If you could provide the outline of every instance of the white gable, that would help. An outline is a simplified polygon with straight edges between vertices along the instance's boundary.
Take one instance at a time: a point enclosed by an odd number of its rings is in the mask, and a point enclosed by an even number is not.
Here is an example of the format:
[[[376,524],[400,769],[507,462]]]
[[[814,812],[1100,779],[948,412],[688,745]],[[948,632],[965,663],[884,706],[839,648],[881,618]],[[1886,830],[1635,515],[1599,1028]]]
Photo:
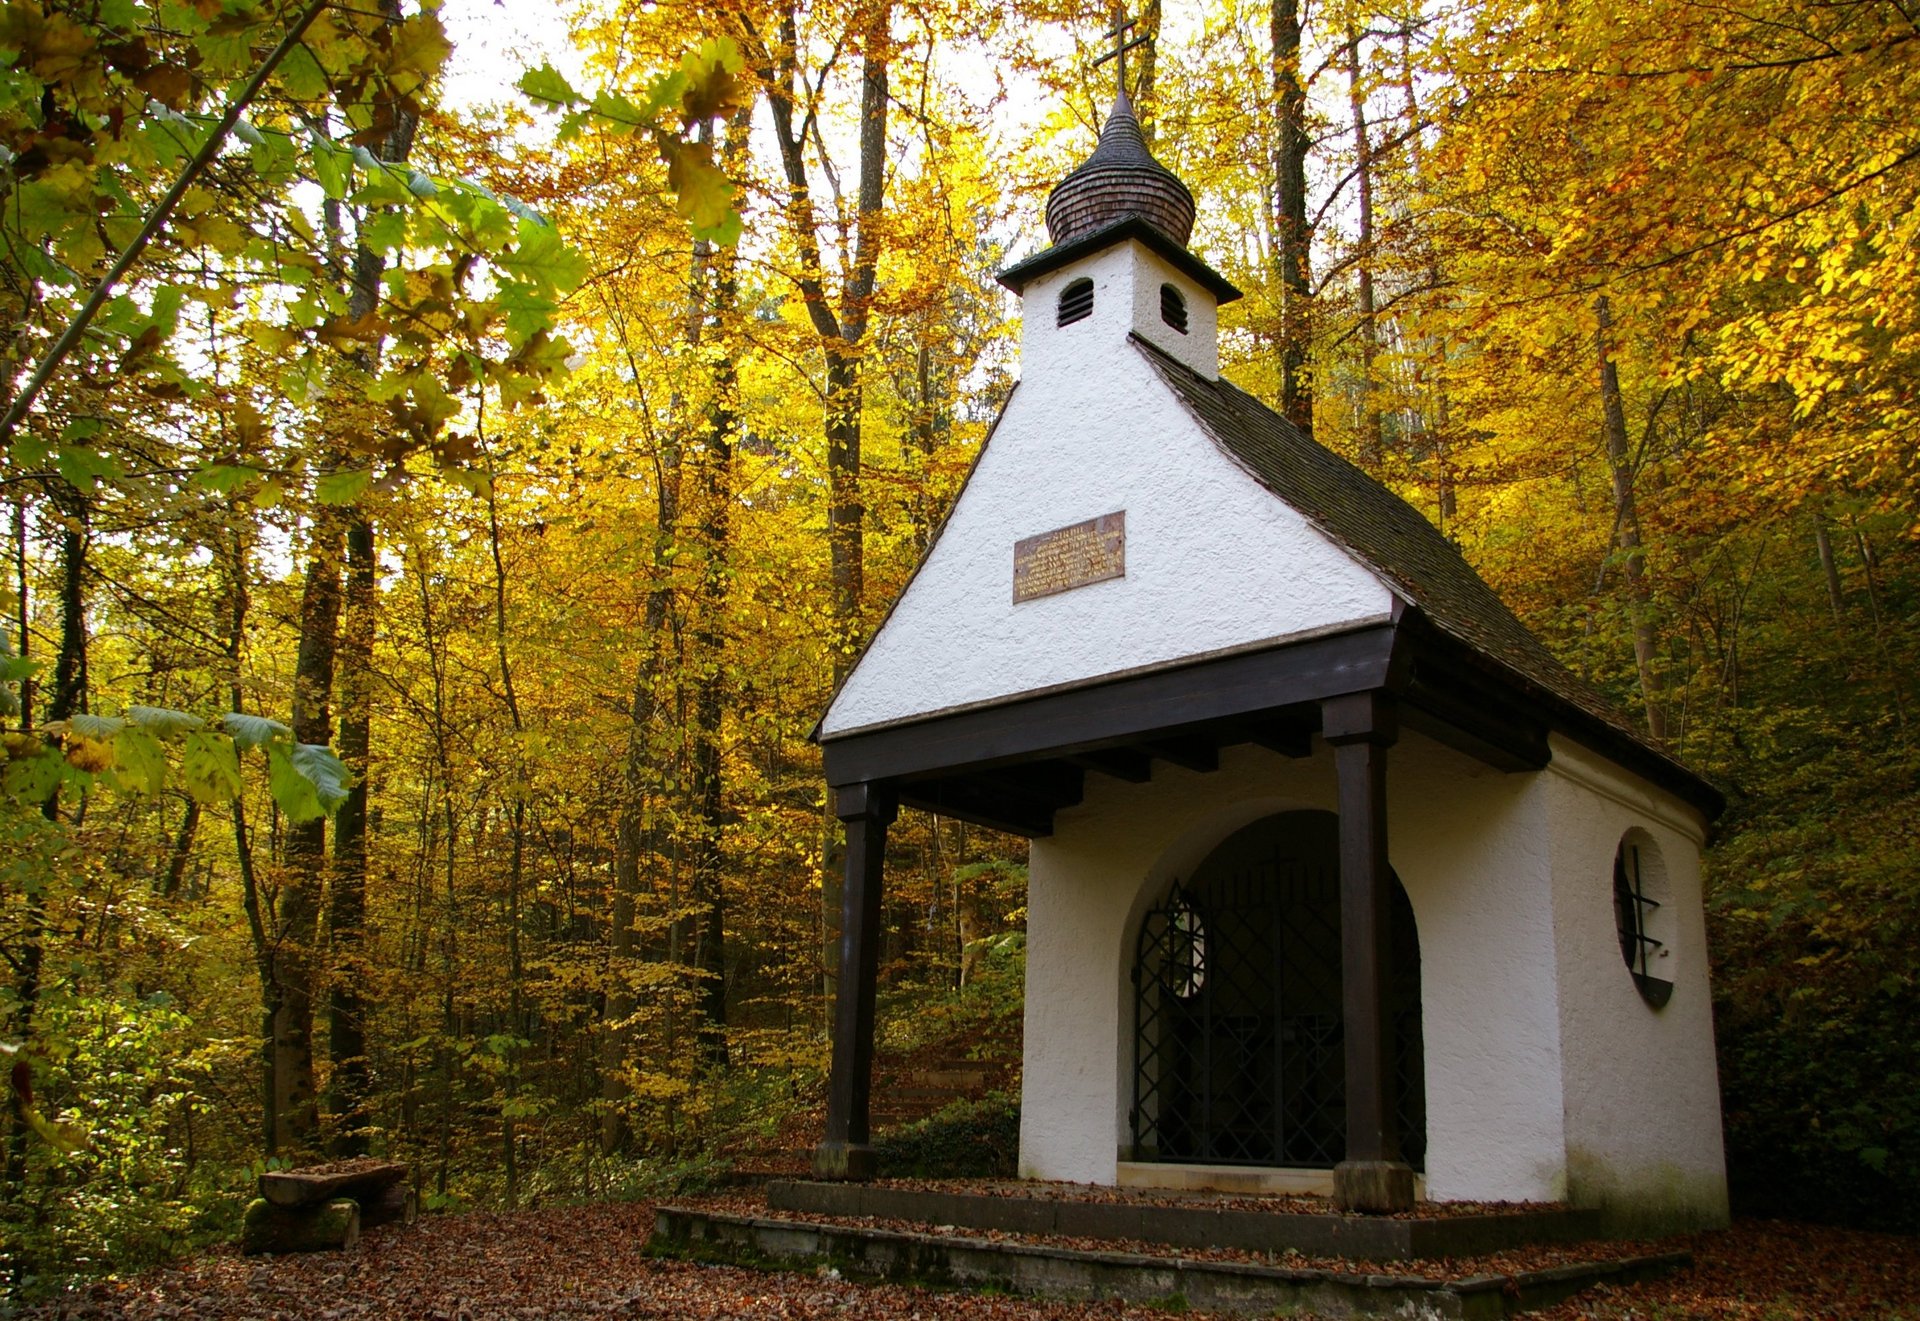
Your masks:
[[[1025,375],[931,553],[832,704],[820,730],[825,737],[1386,616],[1393,603],[1386,586],[1248,476],[1200,430],[1127,336],[1148,315],[1158,322],[1159,260],[1129,241],[1075,263],[1027,289]],[[1125,514],[1125,576],[1014,603],[1014,545],[1020,540],[1121,511]],[[1083,274],[1096,279],[1094,315],[1064,328],[1053,325],[1058,289]],[[1203,312],[1211,341],[1212,301],[1197,290],[1192,311]],[[1133,297],[1150,280],[1154,298]]]

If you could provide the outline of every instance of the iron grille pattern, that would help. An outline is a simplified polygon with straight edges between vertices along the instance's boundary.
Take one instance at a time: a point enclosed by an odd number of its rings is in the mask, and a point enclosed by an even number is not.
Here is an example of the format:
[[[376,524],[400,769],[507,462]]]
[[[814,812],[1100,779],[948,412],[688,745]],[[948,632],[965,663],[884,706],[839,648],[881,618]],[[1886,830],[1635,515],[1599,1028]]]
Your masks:
[[[1616,855],[1613,877],[1613,897],[1617,931],[1621,955],[1641,995],[1655,1008],[1663,1007],[1671,997],[1673,983],[1652,974],[1648,961],[1655,951],[1663,948],[1663,943],[1647,933],[1647,916],[1662,905],[1644,892],[1639,846],[1623,843]]]
[[[1162,284],[1160,293],[1161,314],[1164,322],[1182,334],[1188,333],[1188,314],[1185,301],[1179,291],[1169,284]]]
[[[1072,282],[1063,291],[1058,302],[1057,325],[1063,327],[1089,317],[1093,309],[1094,297],[1094,286],[1091,279],[1083,278]]]
[[[1275,855],[1260,864],[1206,877],[1191,892],[1176,884],[1165,902],[1147,914],[1137,943],[1135,1083],[1131,1122],[1135,1158],[1197,1163],[1325,1167],[1343,1158],[1345,1141],[1344,1055],[1337,863]],[[1392,908],[1394,947],[1392,998],[1396,1072],[1395,1089],[1404,1157],[1422,1169],[1425,1149],[1424,1069],[1421,1049],[1418,950],[1410,906],[1396,880]]]

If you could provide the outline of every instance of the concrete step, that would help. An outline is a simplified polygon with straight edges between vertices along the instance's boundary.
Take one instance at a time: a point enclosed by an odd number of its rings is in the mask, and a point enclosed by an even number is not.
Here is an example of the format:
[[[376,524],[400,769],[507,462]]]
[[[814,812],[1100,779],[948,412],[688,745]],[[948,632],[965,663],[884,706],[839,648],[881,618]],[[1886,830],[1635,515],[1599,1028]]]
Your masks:
[[[1261,1315],[1308,1313],[1336,1316],[1426,1316],[1490,1321],[1554,1305],[1597,1283],[1626,1284],[1664,1276],[1691,1263],[1690,1253],[1676,1252],[1583,1263],[1511,1275],[1489,1274],[1456,1279],[1384,1274],[1358,1264],[1351,1271],[1183,1259],[1176,1256],[1094,1251],[1058,1246],[842,1225],[786,1217],[752,1217],[669,1206],[658,1208],[649,1250],[717,1260],[781,1258],[807,1265],[829,1262],[851,1276],[962,1285],[1080,1300],[1120,1299],[1134,1303]]]
[[[1470,1257],[1534,1245],[1579,1243],[1600,1237],[1601,1223],[1598,1211],[1560,1207],[1462,1214],[1385,1217],[1299,1211],[1297,1201],[1283,1209],[1252,1209],[1258,1199],[1238,1198],[1224,1205],[1217,1198],[1088,1198],[1024,1192],[1026,1185],[1004,1180],[978,1192],[799,1179],[770,1181],[765,1189],[768,1209],[775,1214],[867,1218],[960,1228],[1162,1244],[1177,1249],[1223,1248],[1376,1261]]]

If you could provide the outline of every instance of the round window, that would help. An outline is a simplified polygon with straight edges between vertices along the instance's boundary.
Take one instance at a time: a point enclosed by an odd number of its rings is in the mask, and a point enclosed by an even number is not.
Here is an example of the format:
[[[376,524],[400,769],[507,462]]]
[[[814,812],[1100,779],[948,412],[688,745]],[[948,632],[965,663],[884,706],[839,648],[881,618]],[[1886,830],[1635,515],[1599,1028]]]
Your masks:
[[[1613,870],[1613,906],[1620,954],[1643,1000],[1656,1009],[1666,1005],[1673,991],[1669,962],[1672,951],[1667,938],[1671,929],[1671,914],[1665,911],[1667,892],[1664,869],[1656,844],[1642,831],[1632,831],[1620,842]]]
[[[1200,913],[1181,892],[1176,897],[1169,925],[1169,968],[1165,984],[1182,1000],[1191,999],[1201,991],[1206,981],[1206,931]]]

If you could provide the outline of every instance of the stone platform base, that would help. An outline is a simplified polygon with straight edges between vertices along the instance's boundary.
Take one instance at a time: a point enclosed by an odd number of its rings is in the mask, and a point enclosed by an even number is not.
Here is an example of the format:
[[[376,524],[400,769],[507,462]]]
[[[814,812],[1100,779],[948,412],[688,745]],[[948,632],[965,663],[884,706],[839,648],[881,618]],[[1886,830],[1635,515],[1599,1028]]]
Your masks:
[[[1137,1200],[1095,1200],[1021,1193],[1010,1183],[990,1192],[925,1191],[887,1186],[774,1180],[765,1187],[770,1212],[907,1221],[920,1224],[1110,1240],[1142,1241],[1189,1249],[1213,1247],[1381,1262],[1422,1258],[1469,1257],[1530,1245],[1579,1242],[1599,1237],[1599,1212],[1557,1208],[1411,1218],[1253,1210],[1217,1205],[1215,1199],[1196,1197],[1171,1203]]]
[[[1206,1261],[976,1239],[661,1207],[651,1243],[659,1252],[745,1261],[829,1262],[844,1273],[858,1277],[983,1287],[1069,1299],[1112,1299],[1259,1315],[1305,1311],[1328,1316],[1426,1316],[1490,1321],[1553,1305],[1600,1281],[1623,1285],[1664,1275],[1689,1263],[1687,1253],[1670,1253],[1567,1266],[1515,1275],[1487,1275],[1458,1280]]]

